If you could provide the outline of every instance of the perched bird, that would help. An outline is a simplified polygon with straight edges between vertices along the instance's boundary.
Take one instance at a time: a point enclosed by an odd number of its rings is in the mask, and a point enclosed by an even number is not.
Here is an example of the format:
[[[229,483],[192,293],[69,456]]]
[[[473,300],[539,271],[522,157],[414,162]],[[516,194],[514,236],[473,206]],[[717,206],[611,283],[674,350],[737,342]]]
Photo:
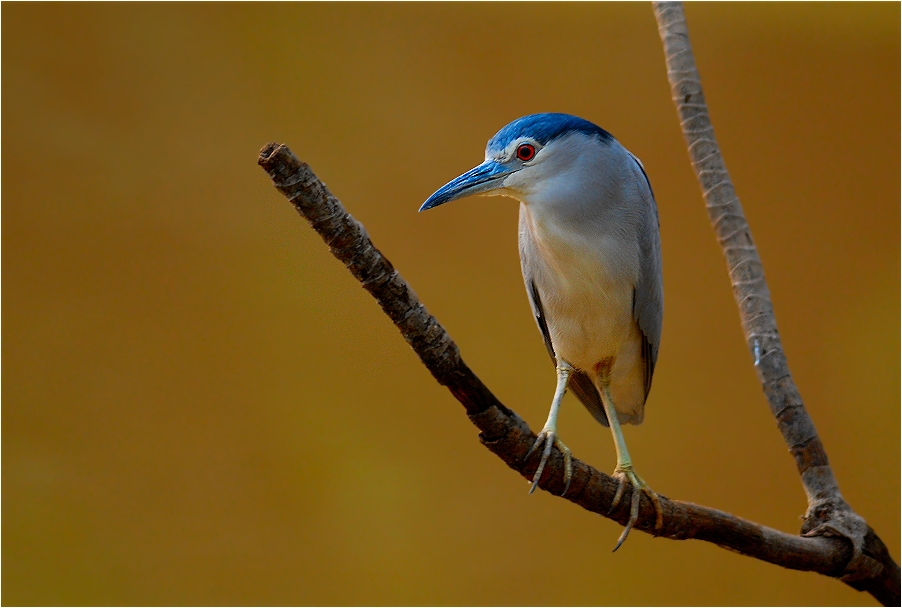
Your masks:
[[[618,460],[613,475],[622,482],[611,506],[618,504],[626,483],[633,484],[631,516],[614,550],[620,547],[638,517],[639,491],[646,493],[656,507],[656,529],[662,526],[662,510],[657,496],[635,472],[619,425],[641,423],[657,357],[661,333],[663,309],[662,267],[658,213],[650,184],[641,162],[608,132],[585,120],[568,114],[544,113],[521,117],[502,128],[487,143],[484,162],[446,184],[425,201],[420,212],[474,194],[504,195],[520,201],[519,246],[522,272],[533,313],[557,372],[557,385],[547,420],[529,454],[545,444],[530,492],[537,486],[553,444],[565,456],[565,494],[571,479],[571,452],[557,436],[557,418],[562,398],[568,385],[600,424],[611,427]]]

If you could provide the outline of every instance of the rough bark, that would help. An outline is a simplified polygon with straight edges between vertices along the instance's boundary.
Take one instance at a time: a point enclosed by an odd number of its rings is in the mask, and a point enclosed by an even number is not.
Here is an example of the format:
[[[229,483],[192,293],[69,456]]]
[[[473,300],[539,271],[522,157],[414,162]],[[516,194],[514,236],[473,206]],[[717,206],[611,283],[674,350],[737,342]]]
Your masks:
[[[433,376],[463,404],[470,419],[480,430],[480,441],[527,480],[531,480],[539,461],[539,453],[525,461],[525,456],[537,437],[516,413],[504,406],[465,364],[456,345],[386,258],[374,247],[362,225],[351,217],[306,164],[299,161],[286,146],[273,143],[263,147],[258,161],[277,187],[320,235],[333,253],[374,297]],[[808,536],[795,536],[709,508],[660,496],[664,517],[664,527],[655,531],[655,510],[645,495],[640,494],[640,519],[634,527],[647,533],[677,540],[695,539],[713,543],[749,556],[788,568],[817,572],[836,577],[845,576],[854,554],[854,547],[845,538],[824,533]],[[617,480],[574,458],[572,483],[565,499],[624,525],[628,522],[631,489],[628,485],[617,508],[610,510],[619,485]],[[564,490],[562,456],[554,450],[538,487],[558,495]],[[870,545],[876,553],[883,546],[882,563],[894,564],[877,536],[871,533]],[[896,566],[896,595],[898,599],[898,570]]]
[[[779,429],[794,459],[807,495],[808,507],[802,528],[804,537],[831,536],[844,538],[852,548],[852,558],[843,571],[842,580],[857,589],[870,591],[879,601],[899,604],[899,567],[889,558],[886,548],[862,517],[856,514],[843,498],[814,424],[806,410],[788,367],[762,265],[741,205],[730,178],[714,134],[694,58],[681,2],[654,2],[654,8],[664,49],[668,78],[692,164],[701,186],[709,217],[724,254],[742,325],[757,374]]]

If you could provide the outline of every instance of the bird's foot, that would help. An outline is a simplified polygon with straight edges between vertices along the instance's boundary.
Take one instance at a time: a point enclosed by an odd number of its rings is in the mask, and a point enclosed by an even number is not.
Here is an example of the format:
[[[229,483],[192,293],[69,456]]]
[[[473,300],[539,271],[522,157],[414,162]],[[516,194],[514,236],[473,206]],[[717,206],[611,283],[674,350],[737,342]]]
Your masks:
[[[619,504],[626,484],[630,483],[633,487],[630,510],[630,518],[619,538],[613,550],[614,552],[622,545],[638,518],[639,510],[639,498],[640,492],[646,494],[653,504],[656,512],[656,518],[655,531],[660,530],[663,526],[663,511],[657,494],[633,471],[632,467],[622,467],[618,466],[613,473],[613,477],[618,478],[620,483],[610,508],[609,513]]]
[[[570,485],[572,473],[572,456],[571,451],[557,436],[554,430],[548,429],[543,429],[538,435],[537,439],[525,456],[524,460],[528,459],[530,455],[544,443],[545,445],[539,465],[534,475],[529,493],[533,493],[538,484],[547,461],[550,455],[551,451],[553,445],[557,447],[564,457],[564,472],[565,488],[561,496],[565,495]]]

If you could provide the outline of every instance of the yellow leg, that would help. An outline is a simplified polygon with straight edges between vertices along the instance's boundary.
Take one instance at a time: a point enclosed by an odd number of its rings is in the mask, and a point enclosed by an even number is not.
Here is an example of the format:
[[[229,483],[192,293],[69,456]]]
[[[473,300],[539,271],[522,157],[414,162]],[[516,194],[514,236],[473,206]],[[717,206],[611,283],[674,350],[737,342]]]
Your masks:
[[[617,464],[613,473],[621,482],[611,506],[611,511],[618,505],[623,493],[624,486],[628,481],[633,487],[630,513],[630,518],[621,535],[613,551],[617,550],[623,543],[638,518],[639,497],[640,491],[646,494],[652,502],[656,511],[656,531],[663,526],[663,513],[659,498],[639,476],[635,473],[610,394],[608,387],[604,386],[601,393],[603,405],[608,419],[614,440],[617,459]]]

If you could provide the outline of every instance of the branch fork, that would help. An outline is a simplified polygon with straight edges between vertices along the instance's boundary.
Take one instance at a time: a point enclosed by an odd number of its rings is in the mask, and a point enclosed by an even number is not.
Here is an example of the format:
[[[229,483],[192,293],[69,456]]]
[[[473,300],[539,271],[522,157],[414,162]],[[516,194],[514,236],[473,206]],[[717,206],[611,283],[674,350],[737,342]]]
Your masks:
[[[668,79],[692,163],[702,188],[710,220],[724,253],[742,324],[761,384],[779,428],[793,456],[808,498],[808,506],[802,531],[804,537],[824,536],[844,539],[851,545],[852,555],[840,578],[854,587],[863,582],[880,577],[888,554],[881,541],[877,547],[873,541],[876,537],[861,517],[854,512],[842,496],[813,422],[804,407],[801,397],[788,368],[761,262],[739,200],[727,171],[713,130],[690,43],[682,2],[653,2],[654,9],[664,47]],[[894,603],[899,603],[899,567],[889,558],[895,582]],[[880,559],[872,558],[871,553],[880,554]]]

